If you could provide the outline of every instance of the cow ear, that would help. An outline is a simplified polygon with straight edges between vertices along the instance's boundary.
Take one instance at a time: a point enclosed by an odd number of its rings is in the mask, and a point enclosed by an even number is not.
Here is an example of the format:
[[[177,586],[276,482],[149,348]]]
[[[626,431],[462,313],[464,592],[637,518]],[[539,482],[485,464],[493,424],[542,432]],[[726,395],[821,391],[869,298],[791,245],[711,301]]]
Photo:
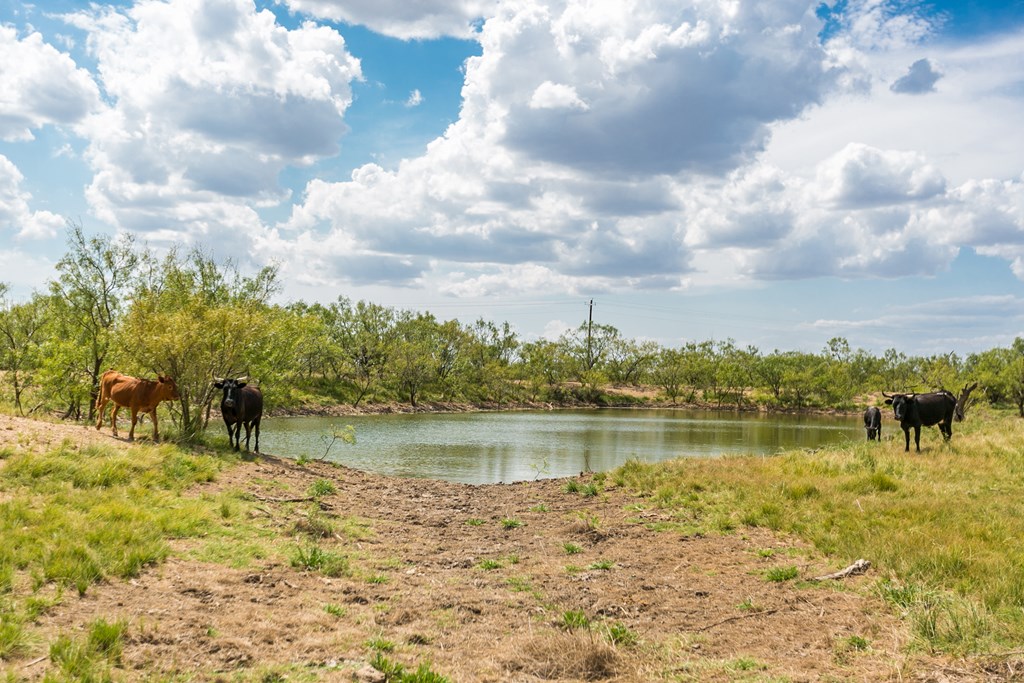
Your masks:
[[[223,389],[224,385],[223,381],[218,381],[213,383],[214,388]]]
[[[237,385],[240,388],[245,387],[247,384],[247,382],[243,382],[238,382]]]
[[[893,402],[894,401],[890,398],[885,400],[885,404],[887,405],[891,405]]]

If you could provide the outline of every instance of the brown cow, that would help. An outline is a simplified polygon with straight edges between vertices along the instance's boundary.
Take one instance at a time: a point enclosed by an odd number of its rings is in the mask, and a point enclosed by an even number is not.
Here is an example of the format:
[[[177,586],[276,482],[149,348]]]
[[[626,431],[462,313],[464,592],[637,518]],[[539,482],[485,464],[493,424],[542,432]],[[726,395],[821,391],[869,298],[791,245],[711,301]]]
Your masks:
[[[98,414],[96,428],[101,428],[107,401],[112,400],[114,405],[111,416],[112,436],[117,437],[116,415],[121,407],[128,407],[131,412],[131,428],[128,438],[129,442],[134,440],[134,431],[140,412],[150,414],[153,422],[153,442],[159,441],[156,407],[162,400],[181,400],[174,380],[170,377],[159,376],[156,381],[131,377],[110,369],[101,376],[99,395],[97,399],[96,408]]]

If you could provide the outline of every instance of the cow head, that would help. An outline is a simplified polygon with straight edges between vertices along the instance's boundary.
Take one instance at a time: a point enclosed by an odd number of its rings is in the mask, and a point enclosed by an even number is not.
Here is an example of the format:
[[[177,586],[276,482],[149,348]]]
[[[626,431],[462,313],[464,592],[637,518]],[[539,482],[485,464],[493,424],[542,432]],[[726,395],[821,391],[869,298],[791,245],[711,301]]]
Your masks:
[[[223,390],[222,406],[229,408],[233,408],[236,404],[238,400],[238,390],[247,385],[247,376],[235,379],[227,379],[215,378],[214,387]]]
[[[165,400],[174,400],[176,401],[181,399],[175,380],[169,376],[158,375],[158,385]]]
[[[906,416],[910,401],[916,394],[895,394],[891,395],[883,393],[886,398],[885,403],[892,406],[894,411],[894,418],[898,421],[903,421]]]

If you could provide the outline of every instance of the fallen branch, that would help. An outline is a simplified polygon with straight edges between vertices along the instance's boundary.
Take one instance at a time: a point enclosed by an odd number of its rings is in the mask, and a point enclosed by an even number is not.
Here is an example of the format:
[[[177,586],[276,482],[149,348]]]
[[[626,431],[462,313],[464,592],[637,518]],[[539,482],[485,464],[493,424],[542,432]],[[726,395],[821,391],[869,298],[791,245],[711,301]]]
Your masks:
[[[849,566],[839,571],[810,579],[812,581],[820,581],[842,579],[855,575],[863,573],[871,566],[870,562],[864,559],[859,559]]]
[[[46,655],[33,660],[29,662],[22,667],[23,669],[27,669],[33,666],[49,659],[49,655]]]
[[[277,498],[265,497],[254,494],[251,494],[255,499],[266,502],[280,503],[309,502],[315,500],[315,498],[311,496],[292,498]]]
[[[726,618],[717,622],[703,626],[692,630],[695,632],[703,632],[731,622],[749,618],[771,615],[779,611],[776,607],[775,609],[753,611],[743,614]]]

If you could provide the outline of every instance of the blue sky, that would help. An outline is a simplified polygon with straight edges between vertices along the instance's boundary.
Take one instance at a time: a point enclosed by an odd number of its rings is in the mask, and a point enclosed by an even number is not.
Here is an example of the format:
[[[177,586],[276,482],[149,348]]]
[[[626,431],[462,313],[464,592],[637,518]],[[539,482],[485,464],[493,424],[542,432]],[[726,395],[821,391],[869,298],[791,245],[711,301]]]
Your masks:
[[[625,336],[668,344],[728,338],[763,349],[819,351],[834,335],[878,354],[891,347],[909,354],[967,353],[1009,345],[1024,328],[1024,2],[775,1],[771,3],[579,0],[129,0],[112,3],[0,0],[0,279],[19,297],[43,286],[66,247],[65,225],[73,220],[91,234],[130,231],[155,249],[197,244],[248,269],[278,262],[284,287],[280,300],[334,301],[339,295],[432,312],[440,318],[508,320],[524,338],[555,337],[585,320],[591,299],[595,321],[615,325]]]

